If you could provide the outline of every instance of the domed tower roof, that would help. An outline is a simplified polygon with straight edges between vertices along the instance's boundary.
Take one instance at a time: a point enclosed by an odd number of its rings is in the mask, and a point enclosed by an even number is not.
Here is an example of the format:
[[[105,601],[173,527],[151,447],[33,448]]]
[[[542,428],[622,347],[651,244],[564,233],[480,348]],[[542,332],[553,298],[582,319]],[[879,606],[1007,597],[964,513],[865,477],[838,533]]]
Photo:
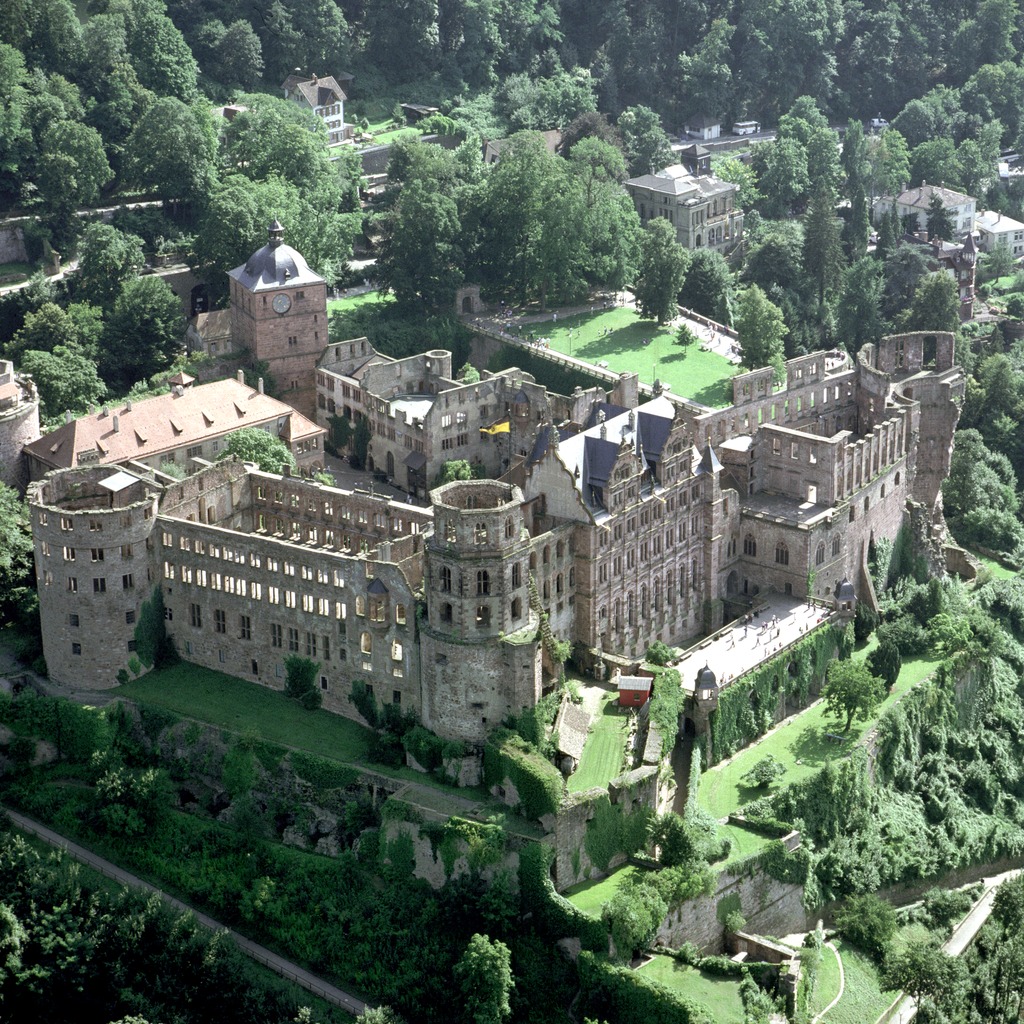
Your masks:
[[[283,241],[284,229],[276,218],[268,228],[268,244],[256,251],[244,265],[229,271],[229,276],[249,291],[256,292],[275,290],[282,288],[324,283],[324,279],[312,271],[302,255]]]

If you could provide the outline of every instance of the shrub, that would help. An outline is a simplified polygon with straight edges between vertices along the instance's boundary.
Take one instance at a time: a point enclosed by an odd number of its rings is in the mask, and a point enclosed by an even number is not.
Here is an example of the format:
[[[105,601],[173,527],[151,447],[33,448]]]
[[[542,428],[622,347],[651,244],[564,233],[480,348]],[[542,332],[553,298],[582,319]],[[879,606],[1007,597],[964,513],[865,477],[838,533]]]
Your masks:
[[[497,730],[484,748],[484,781],[487,786],[503,785],[506,779],[510,781],[519,795],[521,812],[528,818],[538,818],[546,814],[557,812],[562,797],[563,781],[557,769],[514,733],[508,730]]]
[[[675,653],[673,648],[659,640],[652,643],[648,648],[644,659],[652,665],[665,666],[673,659]]]
[[[882,642],[867,656],[866,663],[868,668],[872,674],[884,680],[888,687],[893,686],[898,679],[902,665],[902,656],[898,647],[889,638]]]
[[[894,908],[876,895],[870,893],[848,899],[844,907],[836,916],[837,927],[844,937],[873,956],[881,962],[897,928],[897,920]]]
[[[320,707],[322,702],[322,694],[316,687],[316,677],[320,668],[320,664],[296,655],[290,655],[285,660],[286,679],[284,692],[288,697],[297,701],[309,711]]]
[[[766,787],[787,772],[786,766],[772,755],[770,754],[755,763],[741,778],[742,784],[752,788]]]

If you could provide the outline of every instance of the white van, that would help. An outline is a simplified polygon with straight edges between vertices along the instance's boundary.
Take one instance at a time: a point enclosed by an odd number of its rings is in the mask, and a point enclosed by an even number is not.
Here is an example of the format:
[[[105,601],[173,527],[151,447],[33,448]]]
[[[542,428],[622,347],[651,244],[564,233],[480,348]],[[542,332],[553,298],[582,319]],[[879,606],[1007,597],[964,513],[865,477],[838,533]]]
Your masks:
[[[889,122],[879,114],[877,117],[871,119],[870,124],[871,129],[876,131],[884,129],[889,126]]]
[[[734,123],[732,130],[734,135],[751,135],[759,132],[761,127],[759,122],[755,121],[739,121]]]

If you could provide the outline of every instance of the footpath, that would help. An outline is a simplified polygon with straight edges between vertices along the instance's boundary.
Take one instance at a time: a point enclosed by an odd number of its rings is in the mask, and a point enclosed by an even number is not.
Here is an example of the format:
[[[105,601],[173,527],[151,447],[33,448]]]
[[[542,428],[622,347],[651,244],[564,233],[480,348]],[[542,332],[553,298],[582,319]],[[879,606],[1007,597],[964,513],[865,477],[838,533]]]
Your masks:
[[[170,895],[62,836],[45,826],[17,812],[7,809],[8,814],[17,827],[36,836],[54,847],[64,850],[69,856],[123,885],[159,895],[166,903],[180,911],[191,913],[199,923],[210,930],[226,932],[234,941],[241,951],[281,976],[297,984],[308,991],[356,1016],[361,1014],[368,1008],[366,1003],[252,941]]]

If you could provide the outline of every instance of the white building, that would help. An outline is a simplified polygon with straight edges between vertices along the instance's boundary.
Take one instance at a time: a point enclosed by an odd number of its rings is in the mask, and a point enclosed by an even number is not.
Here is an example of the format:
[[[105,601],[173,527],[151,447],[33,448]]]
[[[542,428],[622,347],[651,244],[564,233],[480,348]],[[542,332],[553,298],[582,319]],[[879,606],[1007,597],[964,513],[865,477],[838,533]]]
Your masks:
[[[345,93],[334,77],[330,76],[320,78],[315,74],[307,80],[294,73],[286,79],[282,86],[285,98],[312,112],[324,121],[328,132],[330,146],[337,145],[349,139],[352,134],[352,126],[344,124],[344,104],[347,98]]]
[[[978,245],[982,252],[992,252],[1002,245],[1007,247],[1015,259],[1024,255],[1024,223],[994,211],[982,211],[975,217],[975,224],[978,235]]]
[[[894,197],[890,196],[882,197],[876,202],[874,213],[875,223],[879,224],[894,204],[901,219],[914,215],[917,222],[908,229],[913,232],[927,231],[927,223],[933,197],[938,196],[952,223],[954,239],[975,231],[976,202],[974,198],[947,188],[922,182],[920,186],[904,190]]]

